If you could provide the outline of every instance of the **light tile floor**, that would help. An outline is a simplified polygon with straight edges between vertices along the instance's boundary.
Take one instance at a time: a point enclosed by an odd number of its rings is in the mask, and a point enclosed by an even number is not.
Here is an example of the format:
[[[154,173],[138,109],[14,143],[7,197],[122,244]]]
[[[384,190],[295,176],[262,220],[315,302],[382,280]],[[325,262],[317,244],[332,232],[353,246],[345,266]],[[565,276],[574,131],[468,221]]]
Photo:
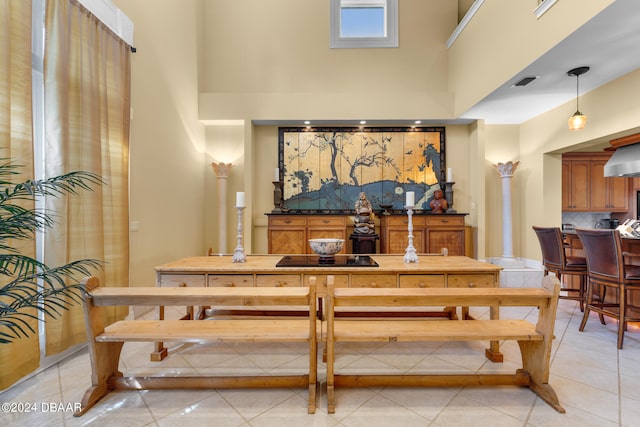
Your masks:
[[[59,411],[51,404],[47,413],[47,403],[73,404],[79,401],[91,381],[88,351],[82,351],[15,387],[0,394],[0,403],[35,403],[37,411],[30,413],[0,413],[0,426],[74,426],[78,425],[123,426],[275,426],[280,427],[299,426],[439,426],[640,426],[640,369],[636,370],[640,356],[640,329],[635,325],[629,326],[623,351],[616,350],[616,323],[608,319],[605,327],[593,316],[582,333],[577,330],[582,316],[574,301],[561,300],[557,314],[550,380],[567,412],[563,415],[556,412],[528,389],[515,387],[387,388],[338,389],[336,414],[327,414],[325,391],[320,389],[317,412],[313,416],[306,413],[307,390],[223,390],[131,391],[112,392],[81,418],[73,418],[71,412]],[[217,372],[231,374],[258,370],[267,373],[302,371],[306,366],[305,345],[195,345],[171,348],[169,357],[161,362],[148,362],[152,343],[125,344],[121,366],[125,374],[153,373],[171,375]],[[486,343],[474,343],[436,343],[422,344],[388,343],[377,345],[343,345],[338,348],[337,369],[344,371],[438,371],[442,372],[493,371],[513,372],[521,364],[517,343],[507,342],[502,347],[506,362],[498,364],[487,361],[483,355]],[[537,309],[502,309],[501,316],[535,320]],[[319,361],[320,381],[324,380],[325,365]],[[473,311],[477,317],[488,317],[487,311]]]

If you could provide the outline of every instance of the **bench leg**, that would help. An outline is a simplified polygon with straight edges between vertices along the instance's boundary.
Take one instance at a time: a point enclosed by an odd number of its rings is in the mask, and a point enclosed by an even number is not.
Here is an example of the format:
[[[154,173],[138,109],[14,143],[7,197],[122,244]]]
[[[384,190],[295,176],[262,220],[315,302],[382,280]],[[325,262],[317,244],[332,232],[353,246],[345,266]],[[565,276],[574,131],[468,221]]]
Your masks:
[[[531,379],[530,389],[559,413],[565,413],[565,409],[560,404],[557,395],[552,387],[548,384],[549,374],[550,351],[544,341],[518,341],[522,355],[523,369],[518,371],[524,371],[528,373]]]
[[[318,386],[317,381],[318,350],[316,332],[314,323],[312,327],[314,329],[311,334],[309,344],[309,375],[308,398],[308,414],[314,414],[316,409],[317,389]]]
[[[335,380],[334,375],[334,370],[335,352],[334,343],[328,338],[326,348],[325,346],[327,359],[326,365],[327,395],[327,409],[329,414],[335,413],[335,401],[334,384]]]
[[[499,341],[490,341],[490,347],[485,350],[485,354],[486,358],[496,363],[501,363],[504,359],[504,355],[500,352]],[[496,320],[500,318],[499,313],[499,307],[492,306],[490,309],[490,320]]]
[[[90,347],[90,356],[92,368],[92,386],[87,389],[81,401],[81,408],[73,414],[77,418],[85,413],[113,389],[109,383],[109,379],[113,377],[122,377],[122,373],[118,369],[121,350],[124,342],[104,343],[98,343],[94,342]]]

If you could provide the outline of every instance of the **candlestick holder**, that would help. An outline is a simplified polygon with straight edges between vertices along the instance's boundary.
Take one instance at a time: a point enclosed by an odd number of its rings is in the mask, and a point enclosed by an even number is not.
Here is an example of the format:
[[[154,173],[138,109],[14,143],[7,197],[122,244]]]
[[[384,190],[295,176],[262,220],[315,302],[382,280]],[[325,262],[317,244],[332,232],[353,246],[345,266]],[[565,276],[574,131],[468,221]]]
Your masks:
[[[243,210],[246,208],[237,206],[236,208],[238,212],[237,240],[237,245],[235,249],[232,258],[232,262],[237,263],[246,262],[246,258],[245,251],[243,247]]]
[[[456,182],[445,182],[445,200],[447,201],[448,207],[446,211],[448,213],[456,213],[457,211],[453,209],[453,202],[454,204],[453,195],[453,186]]]
[[[407,211],[408,219],[408,245],[405,251],[404,260],[405,263],[418,262],[418,258],[417,255],[416,250],[413,243],[413,227],[412,220],[413,210],[415,206],[411,205],[412,206],[405,206]]]
[[[283,201],[282,196],[283,196],[282,181],[275,181],[271,183],[273,183],[274,187],[274,208],[271,213],[279,213],[284,211]]]

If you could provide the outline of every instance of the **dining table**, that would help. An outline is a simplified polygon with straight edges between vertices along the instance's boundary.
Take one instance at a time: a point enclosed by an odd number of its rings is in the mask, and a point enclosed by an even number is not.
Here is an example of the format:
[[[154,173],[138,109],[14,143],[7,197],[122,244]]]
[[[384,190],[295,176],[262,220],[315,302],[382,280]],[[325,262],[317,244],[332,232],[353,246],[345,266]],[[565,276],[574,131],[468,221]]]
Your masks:
[[[231,255],[194,256],[168,262],[156,267],[156,285],[160,287],[173,286],[224,286],[228,287],[245,286],[310,286],[310,277],[315,277],[316,289],[320,304],[327,294],[327,276],[333,276],[336,287],[360,287],[389,288],[416,287],[420,288],[475,287],[479,288],[500,287],[501,266],[463,256],[450,256],[430,254],[418,254],[417,262],[406,262],[401,254],[384,254],[361,255],[357,254],[335,255],[332,259],[313,255],[271,255],[246,255],[246,262],[234,262]],[[430,316],[438,315],[454,319],[458,318],[456,307],[446,307],[439,311],[426,310],[422,313],[412,314]],[[503,361],[498,342],[491,341],[486,353],[490,360]],[[151,360],[161,360],[164,349],[163,343],[157,343]],[[490,318],[499,319],[499,308],[490,306]],[[470,318],[468,307],[461,307],[461,318]],[[196,320],[201,319],[208,311],[200,310],[198,315],[191,315]],[[160,308],[158,318],[164,318],[164,310]]]

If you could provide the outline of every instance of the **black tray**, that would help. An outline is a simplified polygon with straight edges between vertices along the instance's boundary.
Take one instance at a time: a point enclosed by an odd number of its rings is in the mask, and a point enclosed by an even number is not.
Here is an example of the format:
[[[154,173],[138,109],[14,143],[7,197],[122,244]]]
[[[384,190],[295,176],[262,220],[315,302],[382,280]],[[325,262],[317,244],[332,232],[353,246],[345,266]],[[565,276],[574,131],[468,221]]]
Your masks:
[[[339,267],[378,267],[377,262],[367,255],[336,255],[330,258],[322,258],[316,255],[289,255],[283,257],[276,265],[276,267],[320,267],[324,266]]]

